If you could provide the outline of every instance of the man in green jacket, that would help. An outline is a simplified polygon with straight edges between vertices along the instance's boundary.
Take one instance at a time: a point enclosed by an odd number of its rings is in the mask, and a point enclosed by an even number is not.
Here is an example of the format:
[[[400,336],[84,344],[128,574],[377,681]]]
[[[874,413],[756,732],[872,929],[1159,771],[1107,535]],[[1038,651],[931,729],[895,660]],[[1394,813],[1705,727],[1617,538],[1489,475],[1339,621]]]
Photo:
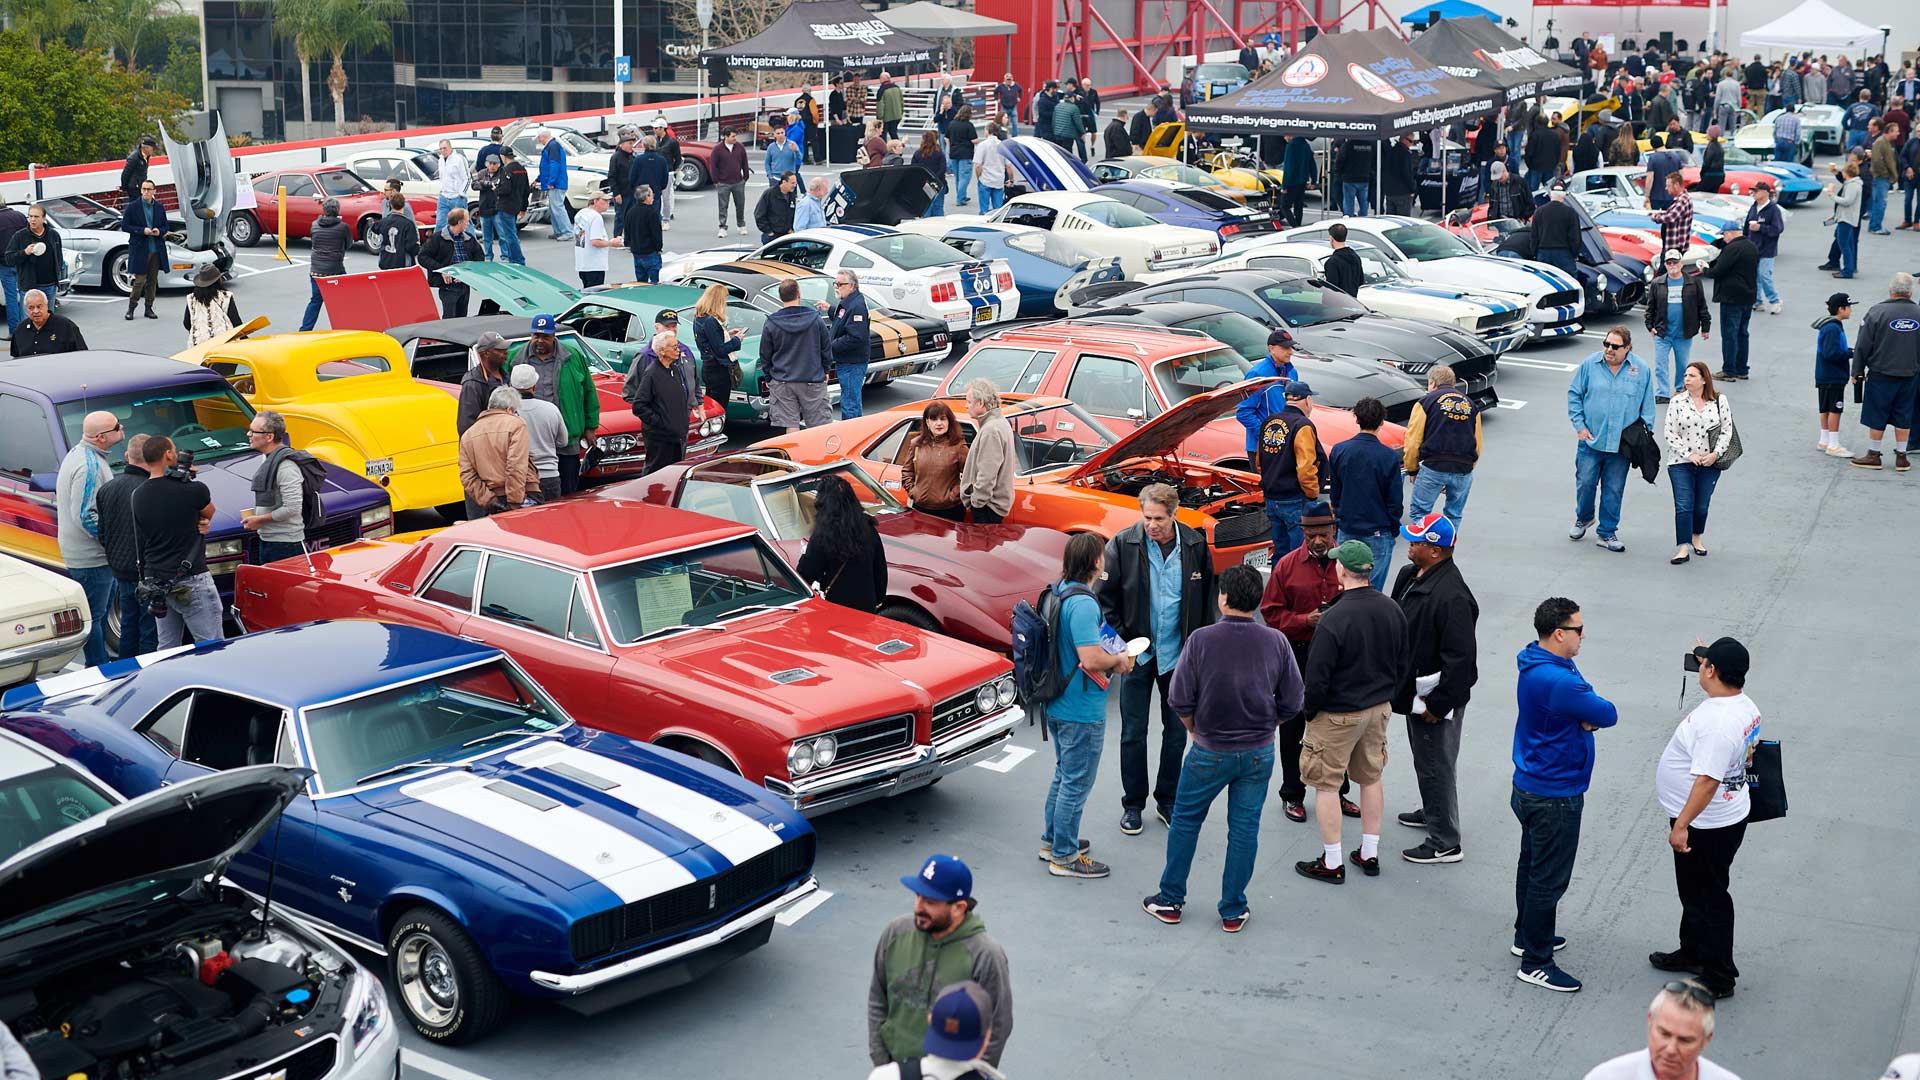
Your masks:
[[[533,368],[539,377],[531,396],[553,403],[560,411],[566,426],[568,443],[558,456],[559,474],[562,494],[570,494],[580,489],[581,459],[584,448],[593,446],[600,417],[598,392],[585,359],[577,352],[561,348],[556,338],[557,322],[553,315],[541,314],[532,319],[530,340],[518,355],[509,361],[504,373],[510,377],[514,364],[524,363]]]
[[[986,932],[971,894],[972,876],[968,867],[955,856],[937,854],[929,857],[918,873],[899,879],[916,897],[914,914],[900,916],[887,925],[876,950],[868,1007],[870,1059],[875,1066],[922,1056],[931,1004],[944,988],[970,980],[984,988],[992,1001],[991,1033],[982,1059],[997,1067],[1013,1024],[1011,990],[1006,953]]]
[[[883,70],[880,76],[881,82],[876,101],[876,117],[882,124],[885,137],[889,140],[899,137],[898,128],[904,114],[904,93],[900,85],[894,82],[890,73]]]
[[[1085,102],[1080,93],[1076,91],[1061,98],[1056,105],[1053,114],[1053,141],[1063,148],[1077,153],[1082,162],[1088,159],[1082,135],[1088,130],[1082,109]]]

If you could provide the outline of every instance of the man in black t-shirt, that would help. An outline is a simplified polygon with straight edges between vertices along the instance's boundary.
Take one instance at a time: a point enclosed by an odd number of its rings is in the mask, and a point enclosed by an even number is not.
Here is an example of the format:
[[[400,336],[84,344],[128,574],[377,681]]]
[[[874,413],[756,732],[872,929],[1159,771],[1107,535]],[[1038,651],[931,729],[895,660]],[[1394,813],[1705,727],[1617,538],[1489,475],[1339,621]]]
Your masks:
[[[155,620],[148,609],[138,601],[137,592],[141,562],[137,530],[133,521],[132,496],[135,490],[149,479],[142,452],[149,435],[133,434],[125,443],[125,468],[120,474],[101,487],[95,495],[100,539],[114,574],[120,613],[118,659],[128,659],[154,650],[156,638]]]
[[[189,630],[197,643],[222,639],[223,625],[219,593],[206,566],[204,536],[215,513],[209,490],[180,466],[173,442],[165,436],[150,436],[141,452],[151,478],[132,492],[133,521],[140,538],[140,568],[144,586],[164,589],[164,612],[156,613],[158,648],[165,649],[180,645]]]

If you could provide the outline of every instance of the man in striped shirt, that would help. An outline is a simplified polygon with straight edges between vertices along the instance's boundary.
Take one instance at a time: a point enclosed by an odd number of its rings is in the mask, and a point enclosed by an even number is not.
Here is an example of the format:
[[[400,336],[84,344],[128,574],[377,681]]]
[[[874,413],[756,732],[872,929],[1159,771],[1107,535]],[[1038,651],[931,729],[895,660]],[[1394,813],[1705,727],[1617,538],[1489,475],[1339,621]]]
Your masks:
[[[1683,177],[1676,171],[1665,178],[1666,190],[1670,201],[1666,208],[1651,211],[1650,217],[1661,226],[1662,249],[1687,251],[1691,243],[1693,210]]]

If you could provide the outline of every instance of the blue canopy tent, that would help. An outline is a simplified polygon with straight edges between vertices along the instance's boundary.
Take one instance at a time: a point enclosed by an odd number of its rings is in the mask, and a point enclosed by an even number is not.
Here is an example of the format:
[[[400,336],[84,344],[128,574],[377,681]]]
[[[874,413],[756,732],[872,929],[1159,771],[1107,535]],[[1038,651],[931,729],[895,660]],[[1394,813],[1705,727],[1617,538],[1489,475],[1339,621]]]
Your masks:
[[[1444,19],[1484,18],[1490,20],[1497,26],[1503,23],[1502,17],[1490,9],[1466,0],[1435,0],[1402,16],[1399,21],[1408,24],[1429,24],[1432,13],[1436,12]]]

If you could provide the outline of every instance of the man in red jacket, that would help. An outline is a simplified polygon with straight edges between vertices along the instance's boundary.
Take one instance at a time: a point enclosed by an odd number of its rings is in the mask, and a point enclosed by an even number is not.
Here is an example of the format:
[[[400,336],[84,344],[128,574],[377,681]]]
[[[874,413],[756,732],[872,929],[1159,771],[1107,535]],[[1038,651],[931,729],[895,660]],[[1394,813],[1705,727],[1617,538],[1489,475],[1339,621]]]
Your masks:
[[[1259,608],[1266,623],[1283,633],[1293,649],[1297,665],[1304,671],[1308,650],[1322,610],[1341,591],[1329,553],[1334,544],[1337,530],[1335,516],[1328,502],[1315,502],[1306,508],[1301,519],[1304,542],[1275,563]],[[1279,727],[1283,782],[1278,792],[1286,816],[1297,823],[1306,821],[1304,802],[1305,787],[1300,775],[1300,751],[1307,718],[1302,713],[1285,720]],[[1342,815],[1358,817],[1361,809],[1345,797],[1350,787],[1344,779],[1340,790]]]

